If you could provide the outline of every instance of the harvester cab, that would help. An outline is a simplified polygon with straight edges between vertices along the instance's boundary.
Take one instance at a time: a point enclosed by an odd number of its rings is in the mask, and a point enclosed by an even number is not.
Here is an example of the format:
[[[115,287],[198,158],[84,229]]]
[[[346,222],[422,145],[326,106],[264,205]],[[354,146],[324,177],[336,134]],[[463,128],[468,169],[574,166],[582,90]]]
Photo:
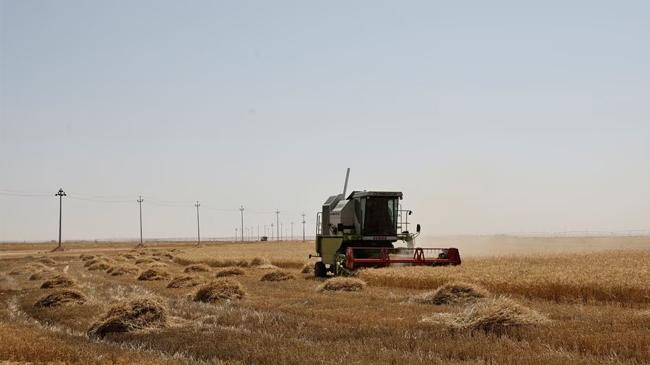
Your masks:
[[[410,214],[410,212],[400,210],[399,202],[404,195],[400,192],[378,191],[353,191],[349,196],[345,197],[349,174],[348,168],[343,193],[331,196],[325,202],[317,216],[317,226],[315,251],[320,260],[315,263],[314,271],[316,276],[325,277],[329,273],[336,275],[353,275],[356,270],[363,267],[383,267],[397,264],[438,266],[443,265],[458,265],[462,262],[457,248],[415,248],[414,242],[420,231],[419,223],[415,233],[408,232],[407,225],[399,219],[402,213]],[[394,247],[396,241],[403,241],[407,247]]]

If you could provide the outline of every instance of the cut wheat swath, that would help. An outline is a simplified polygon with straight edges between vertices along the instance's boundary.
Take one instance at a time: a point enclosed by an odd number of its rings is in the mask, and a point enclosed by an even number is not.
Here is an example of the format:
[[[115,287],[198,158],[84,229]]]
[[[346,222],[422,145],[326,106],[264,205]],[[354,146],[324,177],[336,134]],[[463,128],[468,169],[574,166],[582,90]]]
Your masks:
[[[92,336],[103,337],[111,333],[129,332],[152,328],[159,328],[166,327],[168,323],[168,309],[161,299],[153,297],[143,297],[117,304],[110,308],[108,312],[88,330],[88,334]]]
[[[234,276],[238,276],[245,275],[245,271],[243,269],[236,267],[232,268],[228,268],[220,270],[215,273],[215,278]]]
[[[210,303],[214,303],[222,301],[230,301],[243,299],[246,293],[243,287],[239,282],[228,279],[218,279],[202,286],[195,292],[194,301]]]
[[[408,302],[422,304],[445,305],[467,303],[472,303],[489,295],[488,291],[476,285],[460,282],[446,283],[434,291],[412,296],[407,299]]]
[[[211,269],[208,265],[202,264],[192,264],[185,267],[184,272],[187,273],[205,272],[209,272]]]
[[[296,279],[294,275],[286,271],[277,269],[266,273],[262,276],[260,280],[263,281],[283,281]]]
[[[160,269],[155,269],[151,268],[144,271],[138,276],[138,280],[145,281],[153,281],[164,280],[168,278],[170,276],[168,272]]]
[[[478,331],[502,334],[510,330],[523,327],[537,326],[548,323],[548,319],[541,314],[516,302],[511,299],[502,297],[480,300],[467,306],[466,309],[459,313],[438,313],[422,319],[422,323],[440,324],[456,330]]]
[[[62,289],[50,294],[46,295],[38,300],[33,306],[43,308],[56,307],[66,305],[79,305],[84,304],[87,300],[86,296],[81,292],[76,290],[66,289]]]
[[[366,287],[366,283],[362,280],[356,278],[340,277],[335,277],[327,280],[322,284],[317,287],[317,291],[322,292],[334,291],[355,292],[362,291]]]
[[[41,287],[42,289],[61,288],[65,288],[75,286],[76,282],[68,276],[60,274],[62,275],[57,275],[46,281],[42,283]]]
[[[166,288],[182,288],[193,287],[201,284],[205,281],[201,277],[194,275],[182,275],[173,278],[168,284]]]

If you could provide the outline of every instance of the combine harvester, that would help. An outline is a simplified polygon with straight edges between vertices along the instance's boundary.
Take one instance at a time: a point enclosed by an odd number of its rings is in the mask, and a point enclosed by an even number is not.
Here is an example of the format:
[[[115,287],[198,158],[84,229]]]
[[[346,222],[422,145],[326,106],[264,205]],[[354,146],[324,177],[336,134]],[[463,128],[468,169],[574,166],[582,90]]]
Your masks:
[[[402,192],[368,191],[354,191],[345,199],[350,169],[347,169],[343,193],[331,196],[326,200],[317,216],[316,255],[309,256],[321,258],[315,264],[314,271],[316,277],[325,277],[330,273],[337,275],[354,275],[355,270],[365,267],[386,267],[392,265],[418,265],[427,266],[460,265],[461,261],[458,248],[414,248],[414,241],[420,232],[420,224],[417,225],[416,234],[402,229],[402,223],[397,221],[400,214],[399,203],[403,196]],[[405,248],[393,246],[398,240],[407,243]]]

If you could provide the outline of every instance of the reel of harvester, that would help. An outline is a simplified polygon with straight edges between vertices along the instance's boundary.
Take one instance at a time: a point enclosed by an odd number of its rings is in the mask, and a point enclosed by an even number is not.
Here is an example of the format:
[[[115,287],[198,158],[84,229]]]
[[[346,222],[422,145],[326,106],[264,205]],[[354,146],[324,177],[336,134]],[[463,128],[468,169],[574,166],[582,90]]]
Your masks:
[[[418,265],[429,266],[460,265],[461,261],[458,248],[414,248],[414,241],[420,232],[420,224],[417,225],[416,234],[401,229],[405,226],[404,222],[398,222],[398,218],[402,212],[399,208],[399,201],[404,195],[400,192],[374,191],[354,191],[345,199],[350,169],[347,170],[343,194],[331,196],[326,200],[317,216],[316,255],[309,256],[321,258],[315,264],[314,271],[316,276],[325,277],[329,273],[336,275],[353,275],[357,269],[367,267],[385,267],[393,265]],[[407,248],[393,247],[396,241],[405,241]]]

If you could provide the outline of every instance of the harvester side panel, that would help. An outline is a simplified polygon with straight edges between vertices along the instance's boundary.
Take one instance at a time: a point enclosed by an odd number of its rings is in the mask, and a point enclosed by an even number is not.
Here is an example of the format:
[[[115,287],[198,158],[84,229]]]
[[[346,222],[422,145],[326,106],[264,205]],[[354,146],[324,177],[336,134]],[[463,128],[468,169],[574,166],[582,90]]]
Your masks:
[[[333,265],[335,264],[335,257],[337,253],[343,242],[343,236],[324,236],[318,235],[316,242],[316,251],[321,258],[321,260],[324,264]]]

